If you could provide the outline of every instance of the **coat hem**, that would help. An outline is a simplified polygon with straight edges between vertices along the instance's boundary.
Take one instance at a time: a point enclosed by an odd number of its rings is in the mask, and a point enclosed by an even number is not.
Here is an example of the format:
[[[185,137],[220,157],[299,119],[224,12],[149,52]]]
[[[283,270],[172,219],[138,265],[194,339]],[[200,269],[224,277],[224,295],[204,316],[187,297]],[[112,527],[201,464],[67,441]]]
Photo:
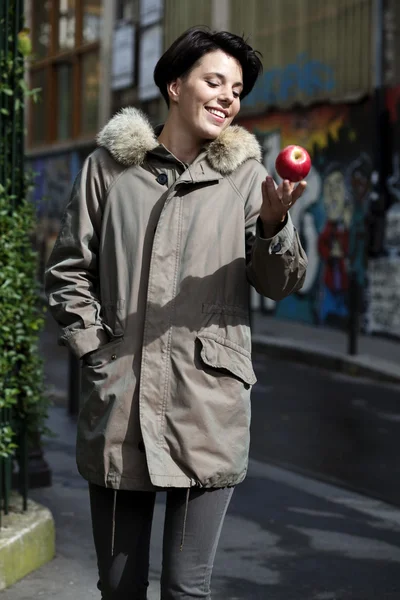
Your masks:
[[[246,477],[247,470],[236,477],[227,479],[210,478],[202,483],[196,479],[181,475],[176,476],[158,475],[150,474],[151,480],[147,483],[143,481],[143,477],[133,478],[129,478],[122,476],[112,476],[82,468],[77,464],[80,475],[89,483],[117,490],[138,491],[160,491],[172,488],[187,488],[196,487],[206,489],[218,489],[228,487],[233,487],[241,483]]]
[[[150,482],[144,482],[143,477],[131,478],[112,476],[82,468],[78,464],[78,470],[81,476],[89,483],[117,490],[138,491],[156,491],[157,488]]]
[[[239,484],[245,479],[247,472],[247,467],[243,472],[234,477],[224,478],[216,476],[202,481],[200,481],[194,478],[189,478],[185,476],[176,476],[158,475],[150,474],[151,480],[157,488],[183,487],[195,487],[207,489],[233,487]],[[179,484],[175,480],[172,484],[170,479],[179,480]]]

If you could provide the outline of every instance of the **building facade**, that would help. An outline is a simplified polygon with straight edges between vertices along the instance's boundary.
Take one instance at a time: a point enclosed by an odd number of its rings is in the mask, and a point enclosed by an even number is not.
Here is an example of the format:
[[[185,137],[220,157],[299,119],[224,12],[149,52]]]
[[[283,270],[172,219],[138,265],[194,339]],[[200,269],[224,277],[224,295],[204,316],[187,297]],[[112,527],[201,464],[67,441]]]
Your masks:
[[[263,55],[264,73],[252,93],[243,102],[240,123],[259,137],[267,169],[276,176],[274,162],[280,148],[296,142],[309,150],[313,163],[306,192],[291,212],[309,257],[308,275],[302,291],[277,304],[254,296],[254,306],[279,317],[313,324],[346,328],[352,313],[356,313],[365,332],[400,336],[400,139],[397,133],[400,126],[400,67],[396,60],[400,9],[395,0],[343,0],[334,3],[321,0],[204,0],[200,3],[186,0],[30,0],[28,18],[32,29],[34,60],[31,67],[31,87],[42,88],[42,101],[30,108],[28,126],[28,159],[37,176],[34,197],[39,213],[38,242],[45,262],[58,231],[60,219],[74,179],[88,153],[94,148],[94,135],[117,110],[130,104],[144,109],[154,124],[163,120],[167,111],[152,78],[154,65],[165,48],[186,28],[200,24],[245,35]]]
[[[29,104],[27,114],[27,163],[36,175],[33,197],[38,213],[38,227],[36,239],[41,261],[39,279],[42,278],[44,267],[58,232],[62,214],[71,190],[71,186],[85,158],[94,147],[94,136],[98,129],[100,120],[107,110],[106,102],[109,85],[103,75],[101,66],[104,53],[103,42],[107,15],[102,0],[32,0],[26,2],[27,22],[31,32],[33,54],[30,62],[29,83],[31,88],[40,90],[38,102]]]
[[[226,0],[206,0],[202,3],[167,0],[25,0],[26,22],[31,31],[33,53],[30,60],[29,83],[31,88],[40,90],[40,100],[36,103],[31,102],[27,112],[27,163],[35,174],[35,184],[32,196],[38,210],[38,225],[36,241],[40,254],[40,266],[39,281],[43,281],[44,268],[58,233],[63,212],[71,191],[73,182],[87,156],[95,147],[95,135],[115,112],[127,105],[138,106],[147,113],[154,124],[162,121],[166,113],[165,104],[153,81],[153,69],[167,44],[182,31],[196,23],[218,26],[226,10]]]

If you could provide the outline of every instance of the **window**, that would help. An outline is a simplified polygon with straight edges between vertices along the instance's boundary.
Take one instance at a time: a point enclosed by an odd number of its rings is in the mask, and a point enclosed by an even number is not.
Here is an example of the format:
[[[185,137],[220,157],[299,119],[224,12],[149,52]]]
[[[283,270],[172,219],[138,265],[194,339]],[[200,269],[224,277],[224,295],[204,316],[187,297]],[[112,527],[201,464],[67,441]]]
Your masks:
[[[76,25],[75,4],[75,0],[60,0],[59,4],[58,23],[58,48],[60,51],[73,49],[75,45],[75,29]]]
[[[41,88],[40,99],[37,104],[31,103],[29,114],[29,125],[28,144],[32,147],[93,137],[98,128],[100,67],[99,60],[99,47],[102,28],[102,0],[32,0],[32,34],[34,58],[30,71],[31,87]]]
[[[85,133],[89,133],[95,130],[97,125],[98,104],[99,90],[99,62],[97,53],[87,53],[84,57],[82,63],[82,77],[81,112],[81,130]]]
[[[50,51],[51,33],[51,24],[50,20],[51,16],[51,0],[42,0],[42,1],[34,3],[33,18],[33,33],[32,40],[33,52],[36,59],[41,59],[46,57]]]
[[[37,102],[33,106],[31,123],[32,121],[32,141],[36,144],[42,144],[46,142],[46,126],[47,112],[46,108],[48,95],[47,81],[46,74],[46,70],[42,69],[33,73],[31,82],[33,88],[41,88],[41,92],[40,97]]]
[[[134,22],[138,21],[139,15],[139,0],[116,0],[115,9],[115,13],[116,21],[124,20],[125,21]]]
[[[83,39],[84,43],[88,43],[96,41],[100,38],[102,19],[102,15],[101,0],[83,0]]]
[[[72,86],[72,65],[68,64],[62,64],[57,67],[57,92],[58,96],[57,109],[57,139],[61,141],[66,140],[72,137],[72,98],[71,94]]]

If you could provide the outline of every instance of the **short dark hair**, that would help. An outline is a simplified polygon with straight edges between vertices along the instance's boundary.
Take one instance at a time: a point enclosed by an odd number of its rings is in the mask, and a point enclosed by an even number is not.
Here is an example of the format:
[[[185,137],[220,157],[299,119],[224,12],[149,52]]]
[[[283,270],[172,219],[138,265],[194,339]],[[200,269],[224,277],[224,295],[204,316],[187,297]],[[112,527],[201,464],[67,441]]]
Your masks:
[[[169,107],[169,97],[167,89],[167,85],[178,78],[189,74],[196,62],[209,52],[220,50],[233,57],[240,63],[243,74],[243,90],[240,96],[241,100],[250,93],[263,68],[260,58],[261,54],[248,45],[244,38],[225,31],[215,32],[206,27],[192,27],[175,40],[169,48],[161,57],[157,63],[154,72],[154,79]]]

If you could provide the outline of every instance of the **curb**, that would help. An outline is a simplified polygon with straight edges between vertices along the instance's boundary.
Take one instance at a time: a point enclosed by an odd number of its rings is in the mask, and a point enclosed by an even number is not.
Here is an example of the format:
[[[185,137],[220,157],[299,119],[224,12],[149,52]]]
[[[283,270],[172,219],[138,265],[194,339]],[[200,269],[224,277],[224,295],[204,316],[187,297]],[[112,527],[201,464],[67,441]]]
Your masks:
[[[321,349],[293,339],[278,339],[273,337],[260,335],[252,335],[252,342],[253,350],[279,360],[289,360],[357,377],[364,377],[381,382],[400,384],[400,365],[388,361],[384,362],[380,359],[364,355],[352,356]]]
[[[0,532],[0,590],[5,589],[53,559],[55,555],[55,527],[53,517],[48,509],[28,499],[28,508],[27,512],[22,512],[22,498],[17,494],[13,492],[10,503],[10,512],[7,516],[2,515],[2,528]]]

